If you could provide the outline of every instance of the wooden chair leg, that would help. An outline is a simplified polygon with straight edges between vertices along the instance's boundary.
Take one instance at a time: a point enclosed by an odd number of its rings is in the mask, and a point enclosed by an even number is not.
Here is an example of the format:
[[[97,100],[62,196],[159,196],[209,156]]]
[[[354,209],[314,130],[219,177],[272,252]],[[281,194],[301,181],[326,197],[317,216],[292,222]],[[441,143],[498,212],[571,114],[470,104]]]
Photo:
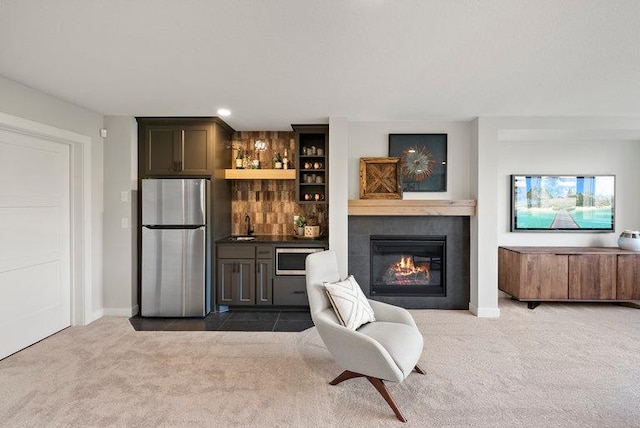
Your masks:
[[[368,377],[367,378],[369,381],[377,390],[383,397],[395,414],[397,418],[402,422],[406,422],[406,418],[402,414],[389,394],[382,380],[378,378]]]
[[[364,375],[349,371],[350,370],[346,370],[338,376],[333,380],[329,383],[332,385],[336,385],[346,380],[359,377],[364,377]]]
[[[417,373],[425,375],[427,373],[417,365],[414,367],[414,371],[418,372]]]
[[[382,396],[393,411],[398,419],[403,422],[406,422],[406,419],[399,410],[386,388],[382,379],[368,376],[347,370],[346,370],[329,383],[332,385],[336,385],[342,382],[353,378],[364,377],[371,383]],[[416,371],[424,373],[416,365]]]

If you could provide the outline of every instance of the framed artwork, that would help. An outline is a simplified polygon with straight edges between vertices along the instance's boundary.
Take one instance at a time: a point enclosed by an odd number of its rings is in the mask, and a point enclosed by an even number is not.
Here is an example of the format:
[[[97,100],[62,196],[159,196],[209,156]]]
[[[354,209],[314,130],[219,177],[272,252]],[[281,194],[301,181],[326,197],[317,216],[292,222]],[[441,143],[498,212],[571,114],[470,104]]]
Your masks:
[[[396,157],[366,157],[360,159],[360,199],[402,199],[402,188],[400,166],[400,159]]]
[[[402,190],[406,192],[444,192],[447,188],[447,134],[389,134],[389,156],[400,158]]]

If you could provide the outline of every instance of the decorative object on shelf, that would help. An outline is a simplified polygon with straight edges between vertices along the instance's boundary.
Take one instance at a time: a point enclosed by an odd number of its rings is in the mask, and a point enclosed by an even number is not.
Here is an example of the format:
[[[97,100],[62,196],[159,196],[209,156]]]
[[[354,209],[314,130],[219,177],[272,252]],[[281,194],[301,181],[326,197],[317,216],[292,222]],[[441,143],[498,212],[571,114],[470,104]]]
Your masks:
[[[329,129],[328,125],[291,125],[295,132],[295,147],[292,152],[296,155],[296,167],[298,168],[296,188],[296,198],[298,203],[310,206],[326,205],[329,191],[329,148],[328,133]]]
[[[283,167],[285,170],[289,168],[289,165],[288,152],[286,148],[284,150],[284,157],[282,161],[283,165]]]
[[[304,237],[311,238],[315,238],[320,236],[320,227],[316,225],[312,226],[307,225],[305,226],[304,227]]]
[[[402,183],[400,162],[400,158],[396,157],[366,157],[360,159],[360,199],[402,199]]]
[[[237,152],[235,160],[235,165],[236,169],[243,169],[244,167],[243,162],[243,158],[244,158],[242,150],[237,150]]]
[[[281,157],[279,153],[280,152],[276,152],[273,159],[274,163],[274,168],[277,169],[282,169],[283,167],[283,165]]]
[[[389,134],[389,156],[401,158],[402,190],[410,192],[444,192],[447,188],[447,134]]]
[[[297,215],[299,216],[294,216],[294,220],[297,231],[298,236],[304,236],[305,231],[304,227],[308,224],[307,223],[306,217],[302,215]]]
[[[635,251],[640,251],[640,231],[624,230],[626,231],[622,232],[618,239],[618,246],[623,249]]]

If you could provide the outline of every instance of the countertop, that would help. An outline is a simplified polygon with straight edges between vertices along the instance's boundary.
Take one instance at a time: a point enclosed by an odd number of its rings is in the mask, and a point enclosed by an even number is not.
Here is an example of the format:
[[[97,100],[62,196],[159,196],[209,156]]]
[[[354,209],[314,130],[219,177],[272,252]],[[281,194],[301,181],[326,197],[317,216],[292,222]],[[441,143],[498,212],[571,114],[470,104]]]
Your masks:
[[[317,243],[328,244],[328,237],[308,238],[303,238],[292,235],[250,235],[255,237],[257,239],[251,240],[237,240],[233,239],[233,236],[229,236],[216,240],[216,243],[252,244],[261,243],[306,243],[304,242],[313,243]]]

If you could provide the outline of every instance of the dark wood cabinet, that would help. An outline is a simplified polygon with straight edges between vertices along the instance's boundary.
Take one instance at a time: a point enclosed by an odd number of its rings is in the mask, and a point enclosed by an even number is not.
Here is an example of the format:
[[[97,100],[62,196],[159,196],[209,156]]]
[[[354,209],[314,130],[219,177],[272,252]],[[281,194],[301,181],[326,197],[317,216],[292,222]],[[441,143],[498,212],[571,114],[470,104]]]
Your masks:
[[[226,259],[224,260],[219,260],[217,265],[218,277],[218,303],[225,305],[253,305],[255,302],[255,259]]]
[[[229,162],[230,152],[227,147],[233,130],[217,118],[137,118],[139,130],[139,162],[140,172],[143,177],[181,176],[211,176],[217,164],[225,165]]]
[[[327,203],[328,195],[328,182],[329,176],[328,159],[329,142],[328,138],[329,130],[328,125],[291,125],[295,132],[298,173],[296,178],[297,200],[300,203]]]
[[[211,125],[190,126],[172,126],[174,127],[149,125],[146,134],[145,148],[146,158],[144,171],[147,176],[164,175],[210,175],[212,159],[211,155],[213,138]]]
[[[255,305],[271,305],[273,302],[273,247],[268,245],[256,245],[256,258],[255,291],[256,295],[255,300]]]
[[[274,279],[273,294],[273,299],[274,305],[293,306],[308,306],[309,304],[306,289],[306,278],[303,276],[288,276],[284,277],[277,277]]]
[[[625,301],[640,299],[640,255],[635,252],[612,247],[500,247],[498,255],[498,285],[499,289],[519,300],[532,302],[551,301]]]
[[[273,256],[272,247],[260,245],[242,244],[236,245],[231,244],[227,245],[218,245],[217,252],[217,300],[219,304],[235,306],[248,305],[272,305],[273,276],[272,272]]]

